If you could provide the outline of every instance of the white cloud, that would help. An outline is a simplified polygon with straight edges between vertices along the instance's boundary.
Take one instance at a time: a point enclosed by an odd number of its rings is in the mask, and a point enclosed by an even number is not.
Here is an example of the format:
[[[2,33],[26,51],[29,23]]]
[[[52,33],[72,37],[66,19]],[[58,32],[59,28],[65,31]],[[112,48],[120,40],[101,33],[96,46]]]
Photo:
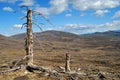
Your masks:
[[[79,28],[77,27],[81,28],[85,28],[89,26],[82,24],[66,24],[63,26],[71,28]]]
[[[21,28],[23,26],[20,24],[17,24],[13,25],[13,28],[18,29],[16,28]]]
[[[67,14],[64,16],[69,17],[73,16],[71,15],[73,14]]]
[[[50,2],[51,8],[50,9],[51,13],[56,14],[58,14],[66,10],[67,10],[68,6],[68,0],[51,0]]]
[[[30,6],[34,5],[34,0],[22,0],[22,4],[21,2],[20,6]]]
[[[50,3],[50,7],[47,7],[47,8],[39,6],[40,7],[36,9],[41,10],[41,13],[46,14],[44,15],[58,14],[63,12],[67,10],[69,10],[70,6],[68,5],[72,5],[72,8],[75,9],[82,11],[89,10],[95,10],[96,12],[94,13],[98,16],[103,16],[105,13],[110,12],[106,9],[113,8],[120,6],[120,0],[91,0],[93,1],[89,0],[50,0],[49,5]],[[29,0],[31,1],[33,0]],[[82,14],[81,16],[83,16]]]
[[[78,27],[78,24],[66,24],[63,26],[67,27],[74,28]]]
[[[110,12],[107,10],[97,10],[95,13],[96,16],[103,16],[104,14]]]
[[[20,4],[18,5],[23,6],[30,6],[34,5],[35,1],[36,0],[0,0],[0,2],[9,3],[13,3],[20,2]]]
[[[42,14],[43,12],[45,15],[56,14],[62,13],[64,11],[69,10],[69,5],[72,5],[73,8],[82,11],[80,10],[103,10],[107,8],[114,8],[118,6],[120,6],[120,0],[50,0],[49,5],[50,3],[50,7],[44,8],[46,7],[39,7],[39,9],[37,7],[38,11],[40,8]],[[20,2],[20,4],[18,5],[22,6],[20,5],[30,6],[34,6],[35,2],[35,0],[0,0],[0,2],[6,2],[11,3]],[[96,11],[96,14],[101,15],[102,15],[107,12],[98,12]]]
[[[86,14],[85,13],[81,13],[80,16],[85,16]]]
[[[97,10],[109,8],[114,8],[120,5],[120,0],[91,0],[93,1],[89,0],[71,0],[71,2],[70,2],[73,6],[75,9],[80,10],[91,10],[89,9],[93,10]]]
[[[120,25],[120,21],[118,20],[116,20],[110,23],[106,23],[105,26],[110,27],[119,27]]]
[[[36,11],[46,16],[50,15],[49,9],[44,7],[40,7],[38,5],[35,9],[35,11]]]
[[[36,7],[36,11],[37,11],[45,15],[57,14],[62,13],[62,12],[67,10],[68,8],[68,0],[50,0],[49,5],[50,3],[50,7],[48,8],[38,6]]]
[[[13,12],[14,10],[10,7],[4,7],[3,10],[6,11]]]
[[[65,31],[71,32],[79,34],[91,33],[96,32],[102,32],[110,30],[118,30],[119,29],[120,31],[120,21],[118,20],[119,21],[115,21],[103,24],[65,24],[63,28],[62,26],[62,30]]]
[[[18,0],[0,0],[0,2],[10,3],[14,3]]]
[[[63,28],[62,29],[63,31],[72,32],[78,34],[82,34],[87,33],[94,32],[93,29],[95,29],[95,25],[91,24],[65,24]],[[93,28],[93,26],[94,26],[94,27]]]
[[[113,18],[117,18],[120,17],[120,11],[117,11],[113,17]]]

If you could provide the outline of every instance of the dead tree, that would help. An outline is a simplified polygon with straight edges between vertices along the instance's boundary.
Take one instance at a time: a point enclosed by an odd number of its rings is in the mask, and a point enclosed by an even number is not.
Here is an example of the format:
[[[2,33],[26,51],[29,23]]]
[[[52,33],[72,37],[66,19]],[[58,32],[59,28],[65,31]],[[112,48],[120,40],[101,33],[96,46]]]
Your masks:
[[[66,57],[65,70],[66,72],[70,72],[71,71],[70,68],[70,56],[69,52],[66,53]]]
[[[25,40],[26,53],[28,63],[26,64],[30,65],[28,64],[33,64],[33,38],[32,25],[32,10],[28,9],[27,14],[27,24],[26,28],[27,26],[26,30],[27,28],[26,32],[27,30],[26,35],[26,42]]]
[[[32,23],[32,15],[33,11],[31,9],[27,8],[27,14],[26,19],[27,17],[27,23],[25,23],[26,25],[26,37],[25,44],[26,56],[21,59],[17,60],[14,65],[14,66],[16,66],[11,69],[3,71],[0,71],[0,73],[4,73],[9,72],[16,71],[24,68],[25,69],[29,71],[29,72],[33,72],[35,70],[42,72],[50,73],[48,74],[51,75],[55,77],[56,77],[57,80],[63,80],[62,77],[63,79],[61,72],[55,71],[57,70],[47,69],[43,67],[39,66],[33,64],[33,38]],[[71,70],[70,69],[70,54],[68,53],[66,53],[66,58],[65,71],[67,74],[65,75],[68,75]],[[25,61],[25,64],[22,64],[24,63]],[[21,63],[22,61],[23,63]],[[18,65],[19,64],[21,65]]]
[[[42,72],[50,73],[48,74],[51,75],[55,77],[59,80],[63,80],[61,78],[61,74],[60,76],[59,72],[55,71],[56,70],[47,69],[43,67],[39,66],[33,64],[33,38],[32,23],[32,15],[33,11],[31,9],[27,8],[27,14],[26,19],[27,17],[27,23],[25,23],[22,25],[26,24],[26,37],[25,44],[26,56],[21,59],[17,60],[14,64],[12,68],[12,69],[7,70],[3,71],[0,71],[0,73],[4,73],[9,72],[16,71],[24,68],[25,69],[29,71],[29,72],[33,72],[35,70]],[[24,63],[25,61],[25,64],[22,64]],[[22,61],[23,63],[21,63]],[[18,65],[19,64],[21,65]]]

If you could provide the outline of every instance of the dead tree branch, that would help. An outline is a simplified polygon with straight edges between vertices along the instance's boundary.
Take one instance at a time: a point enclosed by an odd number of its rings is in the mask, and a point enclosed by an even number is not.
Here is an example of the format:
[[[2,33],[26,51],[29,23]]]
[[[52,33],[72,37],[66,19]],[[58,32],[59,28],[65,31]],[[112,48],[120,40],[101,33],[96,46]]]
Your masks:
[[[21,29],[24,27],[26,27],[27,23],[23,23]]]
[[[33,22],[33,24],[37,26],[41,31],[43,31],[41,27],[37,24]]]
[[[53,22],[52,24],[50,20],[46,18],[43,14],[37,11],[33,11],[33,14],[39,15],[44,19],[51,25],[54,27],[56,26],[53,24]]]
[[[12,72],[22,69],[22,67],[20,66],[12,69],[11,69],[3,71],[0,71],[0,73],[3,73]]]

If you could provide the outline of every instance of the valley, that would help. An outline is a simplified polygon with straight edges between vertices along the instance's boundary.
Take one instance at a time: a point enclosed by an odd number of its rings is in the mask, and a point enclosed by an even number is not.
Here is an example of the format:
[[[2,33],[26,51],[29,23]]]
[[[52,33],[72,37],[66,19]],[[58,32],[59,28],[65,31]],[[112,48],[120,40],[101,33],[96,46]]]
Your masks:
[[[94,73],[99,70],[99,71],[104,73],[103,75],[107,74],[107,73],[111,74],[106,76],[106,80],[119,80],[120,68],[120,36],[118,36],[120,33],[111,36],[111,34],[102,33],[97,33],[85,35],[78,35],[70,33],[58,31],[44,31],[46,32],[38,33],[33,33],[35,34],[34,43],[34,63],[38,65],[48,67],[55,68],[58,66],[65,66],[65,56],[66,52],[69,52],[71,56],[71,60],[70,63],[71,70],[75,70],[80,67],[80,71],[85,72],[89,74]],[[0,66],[5,66],[9,65],[12,61],[23,57],[25,54],[24,46],[24,42],[25,34],[20,34],[9,37],[7,37],[0,35]],[[48,80],[43,77],[41,78],[36,77],[34,73],[34,76],[28,76],[32,74],[32,73],[28,74],[27,73],[27,77],[39,80]],[[12,79],[16,80],[15,79],[15,77],[18,76],[17,73],[16,76],[13,76],[15,73],[9,73],[6,75],[12,75],[13,77]],[[6,76],[7,80],[11,77],[10,76]],[[19,75],[21,75],[21,71],[18,71]],[[2,77],[4,76],[0,76],[0,77],[4,79],[1,80],[5,80],[6,79]],[[83,79],[83,80],[87,80],[84,76]],[[52,79],[50,78],[50,80],[54,80]],[[111,76],[112,74],[112,78]]]

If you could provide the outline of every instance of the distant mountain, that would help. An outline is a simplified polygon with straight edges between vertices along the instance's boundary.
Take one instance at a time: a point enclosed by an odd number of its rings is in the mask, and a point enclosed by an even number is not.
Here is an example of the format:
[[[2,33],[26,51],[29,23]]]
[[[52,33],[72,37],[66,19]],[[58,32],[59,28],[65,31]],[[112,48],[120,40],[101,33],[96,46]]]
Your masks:
[[[49,30],[49,31],[40,32],[36,33],[34,33],[34,37],[42,41],[52,41],[67,42],[65,41],[70,42],[79,42],[83,41],[88,43],[89,42],[95,42],[93,41],[100,42],[98,41],[105,42],[111,40],[116,41],[114,40],[118,41],[120,38],[120,32],[118,31],[111,31],[101,32],[97,32],[92,34],[78,35],[71,33],[60,31]],[[23,34],[19,34],[11,36],[11,38],[19,40],[24,40],[26,35],[25,33],[21,33]]]
[[[97,32],[89,34],[79,35],[85,38],[93,38],[93,39],[97,37],[99,39],[103,39],[101,38],[108,39],[112,39],[110,38],[114,39],[112,38],[116,39],[120,38],[120,31],[119,30],[117,31],[111,31],[101,32]]]
[[[23,46],[20,44],[24,42],[20,41],[4,36],[2,35],[0,35],[0,49],[3,48],[1,49],[6,48],[11,48],[15,47],[14,48]]]
[[[35,33],[34,34],[35,39],[33,40],[36,40],[35,45],[35,46],[39,46],[39,41],[43,41],[43,43],[41,42],[43,46],[48,47],[49,44],[51,49],[51,47],[59,47],[63,48],[63,45],[65,48],[65,45],[69,45],[69,47],[71,46],[75,48],[75,47],[79,48],[83,47],[87,48],[86,47],[92,48],[101,47],[105,48],[106,47],[113,46],[111,47],[115,49],[118,48],[119,50],[120,46],[120,32],[118,31],[113,31],[101,32],[97,32],[92,34],[82,35],[78,35],[66,32],[58,31],[51,30],[47,31]],[[13,48],[19,48],[17,47],[22,48],[20,47],[25,48],[23,47],[24,45],[24,40],[26,36],[26,35],[27,34],[24,33],[20,34],[14,35],[10,37],[6,37],[2,35],[0,35],[0,48],[11,48],[15,47]]]
[[[88,47],[98,47],[102,46],[103,48],[106,47],[110,46],[116,48],[120,49],[120,32],[118,31],[108,31],[104,32],[96,32],[92,34],[87,34],[80,36],[83,37],[85,42],[87,43],[85,44],[92,44]]]
[[[104,32],[97,32],[92,35],[96,35],[109,36],[113,36],[111,37],[115,36],[114,37],[116,36],[120,36],[120,31],[108,31]]]
[[[26,36],[26,34],[24,33],[19,33],[21,34],[16,34],[12,36],[9,37],[17,40],[24,40]]]
[[[38,39],[44,41],[42,40],[47,41],[73,41],[78,39],[81,37],[78,35],[66,32],[58,31],[50,30],[48,31],[40,32],[34,33],[34,37]],[[19,34],[11,36],[11,38],[12,38],[19,40],[23,40],[25,38],[26,34],[24,33],[20,34]]]

